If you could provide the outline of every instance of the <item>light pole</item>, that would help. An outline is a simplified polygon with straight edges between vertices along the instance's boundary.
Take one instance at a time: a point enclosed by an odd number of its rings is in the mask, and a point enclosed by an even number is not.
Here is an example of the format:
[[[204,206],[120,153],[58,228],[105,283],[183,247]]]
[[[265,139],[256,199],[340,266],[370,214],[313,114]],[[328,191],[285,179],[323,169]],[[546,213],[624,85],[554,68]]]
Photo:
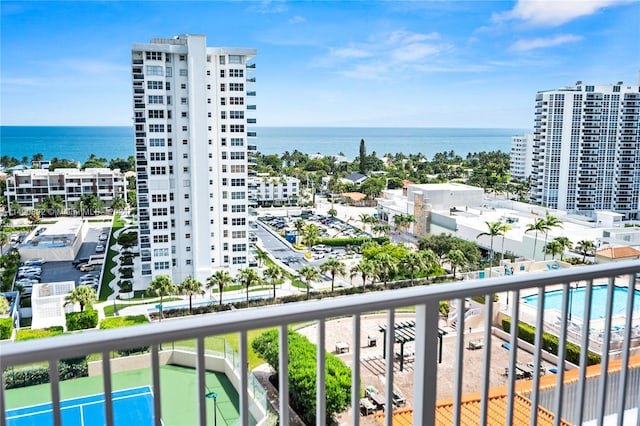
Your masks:
[[[217,393],[215,392],[210,392],[206,394],[206,398],[213,399],[214,413],[214,426],[217,426],[217,411],[216,407]]]

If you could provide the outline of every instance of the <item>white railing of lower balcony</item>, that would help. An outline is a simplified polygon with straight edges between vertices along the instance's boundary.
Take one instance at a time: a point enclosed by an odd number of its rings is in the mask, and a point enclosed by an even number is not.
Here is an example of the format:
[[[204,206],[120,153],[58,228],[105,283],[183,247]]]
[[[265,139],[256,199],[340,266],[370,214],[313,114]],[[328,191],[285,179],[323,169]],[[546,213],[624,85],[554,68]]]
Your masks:
[[[640,405],[638,390],[629,391],[628,365],[634,339],[634,297],[629,297],[625,307],[621,346],[615,356],[621,359],[622,365],[613,393],[608,391],[614,381],[607,382],[613,311],[613,291],[616,284],[635,288],[640,262],[634,261],[470,281],[415,287],[319,300],[198,316],[133,327],[6,344],[1,347],[0,366],[4,372],[10,366],[48,362],[55,425],[61,425],[60,396],[57,362],[62,359],[101,352],[107,425],[113,425],[110,351],[150,345],[155,425],[161,425],[159,357],[160,344],[196,338],[196,370],[199,425],[205,425],[207,416],[205,381],[204,337],[239,332],[239,366],[247,366],[247,331],[267,327],[280,327],[279,423],[289,425],[289,408],[287,342],[288,325],[317,320],[317,366],[321,372],[325,365],[325,322],[329,318],[351,316],[353,323],[351,347],[354,365],[359,365],[361,350],[361,314],[386,310],[387,324],[395,324],[395,309],[415,305],[415,358],[413,384],[413,425],[435,424],[437,390],[439,301],[454,300],[460,313],[467,298],[481,295],[492,301],[494,295],[509,292],[512,302],[509,308],[511,322],[506,425],[514,422],[517,354],[520,349],[515,330],[520,314],[520,296],[523,292],[538,293],[540,307],[544,305],[545,290],[561,288],[562,304],[556,331],[560,348],[566,347],[569,324],[569,290],[576,282],[585,287],[584,318],[590,318],[593,281],[606,280],[608,288],[606,300],[594,301],[605,304],[604,326],[602,332],[602,362],[597,385],[597,397],[591,407],[586,394],[587,350],[581,351],[575,401],[567,408],[562,393],[565,367],[565,351],[558,351],[557,364],[556,391],[551,399],[554,403],[546,409],[555,414],[555,424],[560,425],[561,416],[581,425],[588,410],[594,411],[599,425],[610,412],[618,413],[617,424],[622,424],[623,413]],[[488,424],[492,332],[493,304],[485,304],[484,316],[481,393],[479,424]],[[465,368],[479,368],[464,363],[464,332],[457,334],[453,386],[453,424],[461,424],[462,418],[463,372]],[[393,407],[394,373],[394,327],[387,327],[385,338],[385,382],[386,407]],[[543,347],[544,310],[538,309],[535,319],[535,338],[532,346],[533,371],[539,371],[546,351]],[[249,425],[249,371],[240,367],[239,406],[240,425]],[[360,423],[360,368],[352,368],[351,425]],[[325,374],[317,376],[316,425],[326,425]],[[531,394],[531,425],[536,424],[538,405],[541,401],[540,376],[534,373]],[[591,337],[587,322],[579,334],[581,348],[587,348]],[[465,315],[457,317],[456,330],[465,330]],[[3,382],[0,391],[0,409],[6,405]],[[5,415],[0,415],[0,426],[7,425]],[[392,425],[392,416],[386,415],[385,424]]]

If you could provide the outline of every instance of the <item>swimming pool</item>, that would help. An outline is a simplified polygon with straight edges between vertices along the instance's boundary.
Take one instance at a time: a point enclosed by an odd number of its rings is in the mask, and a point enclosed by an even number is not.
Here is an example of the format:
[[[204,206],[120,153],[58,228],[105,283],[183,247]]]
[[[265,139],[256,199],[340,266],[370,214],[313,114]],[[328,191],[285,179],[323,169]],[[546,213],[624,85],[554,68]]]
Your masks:
[[[595,320],[604,318],[606,313],[607,285],[594,285],[592,288],[592,298],[590,319]],[[578,318],[584,321],[584,314],[586,287],[570,288],[570,297],[569,299],[571,316]],[[614,317],[626,314],[626,307],[629,290],[627,287],[614,286],[613,308],[612,313]],[[549,291],[545,293],[544,309],[562,310],[562,289],[559,290]],[[634,316],[640,314],[640,290],[634,290],[634,303],[633,310]],[[538,293],[533,295],[523,297],[523,302],[534,307],[538,307],[539,301]]]

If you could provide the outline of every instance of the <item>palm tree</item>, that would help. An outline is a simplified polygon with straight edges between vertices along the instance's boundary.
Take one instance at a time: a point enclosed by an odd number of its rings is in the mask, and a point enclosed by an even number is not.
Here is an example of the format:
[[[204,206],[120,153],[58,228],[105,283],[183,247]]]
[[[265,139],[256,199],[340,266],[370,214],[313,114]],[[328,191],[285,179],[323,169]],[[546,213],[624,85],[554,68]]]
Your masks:
[[[374,217],[372,215],[365,213],[363,213],[359,215],[359,219],[360,221],[363,225],[363,228],[366,232],[366,225],[372,222],[369,220]]]
[[[121,211],[125,209],[126,207],[126,201],[121,197],[117,196],[112,199],[111,204],[111,209],[115,211]]]
[[[400,259],[400,265],[404,270],[408,271],[411,279],[411,286],[415,285],[414,284],[414,278],[416,272],[422,270],[427,269],[427,266],[424,260],[422,253],[418,252],[409,252]]]
[[[294,223],[294,226],[297,232],[297,238],[300,238],[306,225],[306,223],[304,219],[300,218],[301,219],[297,219]],[[297,239],[296,242],[299,242]]]
[[[230,284],[234,281],[232,277],[227,270],[216,270],[214,274],[207,278],[207,288],[212,288],[217,286],[219,290],[219,304],[222,305],[222,298],[223,290],[225,286]]]
[[[548,233],[552,228],[556,228],[557,227],[562,229],[562,221],[561,221],[556,217],[550,214],[548,210],[547,210],[545,214],[545,218],[543,219],[545,222],[546,227],[545,232],[545,247],[547,243]],[[545,261],[547,252],[545,250],[544,259]]]
[[[80,311],[83,312],[86,305],[89,309],[97,300],[96,291],[92,287],[88,286],[78,286],[68,294],[65,297],[65,301],[64,306],[77,303],[80,305]]]
[[[377,224],[372,227],[372,233],[379,235],[383,235],[391,230],[391,227],[387,224]]]
[[[552,260],[555,259],[555,255],[560,254],[563,252],[563,246],[558,241],[554,240],[553,240],[549,242],[544,246],[544,250],[545,254],[551,254],[552,256]]]
[[[202,295],[205,293],[202,287],[202,283],[196,279],[188,276],[182,283],[179,287],[179,292],[184,295],[188,296],[189,300],[189,312],[192,313],[192,297],[195,295]]]
[[[336,274],[343,275],[347,272],[346,271],[345,264],[341,261],[335,258],[330,258],[320,266],[320,270],[324,273],[328,272],[331,276],[331,292],[334,293],[334,283]]]
[[[546,232],[547,228],[546,221],[541,218],[536,218],[532,224],[528,224],[525,230],[525,233],[531,232],[535,232],[534,240],[533,257],[534,262],[536,255],[537,237],[539,232]]]
[[[494,255],[494,251],[493,246],[494,237],[498,236],[503,235],[502,225],[503,225],[501,221],[496,222],[492,222],[486,221],[485,223],[488,228],[488,232],[483,232],[477,235],[476,238],[477,239],[483,236],[490,236],[490,257],[489,278],[492,274]]]
[[[469,262],[463,252],[459,249],[451,249],[447,255],[447,259],[451,267],[454,280],[456,276],[456,269],[459,267],[463,267]]]
[[[0,315],[4,315],[5,314],[9,311],[10,307],[8,300],[4,297],[5,296],[0,295]]]
[[[146,292],[149,296],[160,297],[160,319],[163,319],[163,297],[175,294],[178,292],[178,287],[172,282],[171,278],[167,275],[158,275],[153,280],[147,288]]]
[[[263,279],[267,280],[271,282],[273,287],[273,297],[275,301],[276,295],[276,285],[278,281],[282,278],[283,274],[282,269],[274,265],[269,267],[263,271]]]
[[[375,272],[375,267],[372,261],[367,259],[361,259],[359,263],[353,266],[350,270],[350,274],[351,278],[352,278],[360,273],[363,283],[363,294],[366,289],[366,279],[372,276]]]
[[[406,231],[412,224],[416,222],[416,216],[409,214],[401,214],[393,216],[393,220],[395,227],[401,231]]]
[[[307,301],[310,296],[310,292],[311,282],[316,281],[321,281],[321,276],[320,271],[315,267],[306,265],[301,268],[298,271],[300,278],[305,281],[307,289]]]
[[[2,255],[4,250],[3,250],[5,245],[9,242],[9,238],[6,232],[0,232],[0,256]]]
[[[439,259],[432,249],[427,249],[425,250],[420,250],[420,253],[424,262],[426,266],[425,270],[426,274],[426,278],[428,281],[429,277],[429,273],[434,264],[437,264]]]
[[[511,228],[510,224],[506,223],[502,223],[500,227],[501,234],[499,235],[502,237],[501,254],[501,260],[504,260],[504,253],[505,255],[504,248],[505,236],[508,231],[512,229]]]
[[[396,261],[390,254],[386,253],[381,253],[375,257],[373,261],[375,266],[375,275],[383,282],[385,288],[389,280],[396,275],[398,270]]]
[[[586,259],[586,255],[591,254],[594,252],[596,247],[594,242],[590,240],[580,240],[576,245],[576,250],[583,254],[583,258],[582,263],[584,263]]]
[[[303,232],[303,236],[304,244],[309,248],[313,245],[319,236],[320,235],[320,231],[316,225],[312,224],[309,224],[304,227]]]
[[[255,258],[259,266],[262,266],[266,264],[266,262],[269,258],[268,254],[266,251],[260,250],[258,248]]]
[[[561,247],[560,258],[561,262],[563,259],[563,257],[565,250],[571,249],[573,246],[573,244],[569,238],[564,236],[560,236],[562,237],[557,237],[552,241],[555,241],[559,243]]]
[[[243,284],[246,288],[246,298],[247,304],[249,301],[249,288],[252,284],[256,284],[260,283],[261,279],[258,274],[254,269],[249,268],[245,268],[240,270],[238,275],[236,279],[238,283]]]

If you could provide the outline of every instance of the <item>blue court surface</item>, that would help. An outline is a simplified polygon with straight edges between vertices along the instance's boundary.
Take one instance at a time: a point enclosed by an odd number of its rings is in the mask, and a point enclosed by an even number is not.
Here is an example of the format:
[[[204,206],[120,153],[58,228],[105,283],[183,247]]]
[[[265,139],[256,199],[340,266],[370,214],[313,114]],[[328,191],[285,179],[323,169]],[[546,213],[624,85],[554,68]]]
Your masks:
[[[112,392],[114,424],[118,426],[141,425],[153,426],[153,401],[150,386],[141,387],[122,390]],[[106,424],[105,413],[105,403],[103,394],[64,400],[60,402],[62,422],[65,426],[87,426],[102,425]],[[8,426],[36,426],[53,424],[53,411],[51,403],[47,403],[9,410],[6,410],[6,417],[8,421]]]

